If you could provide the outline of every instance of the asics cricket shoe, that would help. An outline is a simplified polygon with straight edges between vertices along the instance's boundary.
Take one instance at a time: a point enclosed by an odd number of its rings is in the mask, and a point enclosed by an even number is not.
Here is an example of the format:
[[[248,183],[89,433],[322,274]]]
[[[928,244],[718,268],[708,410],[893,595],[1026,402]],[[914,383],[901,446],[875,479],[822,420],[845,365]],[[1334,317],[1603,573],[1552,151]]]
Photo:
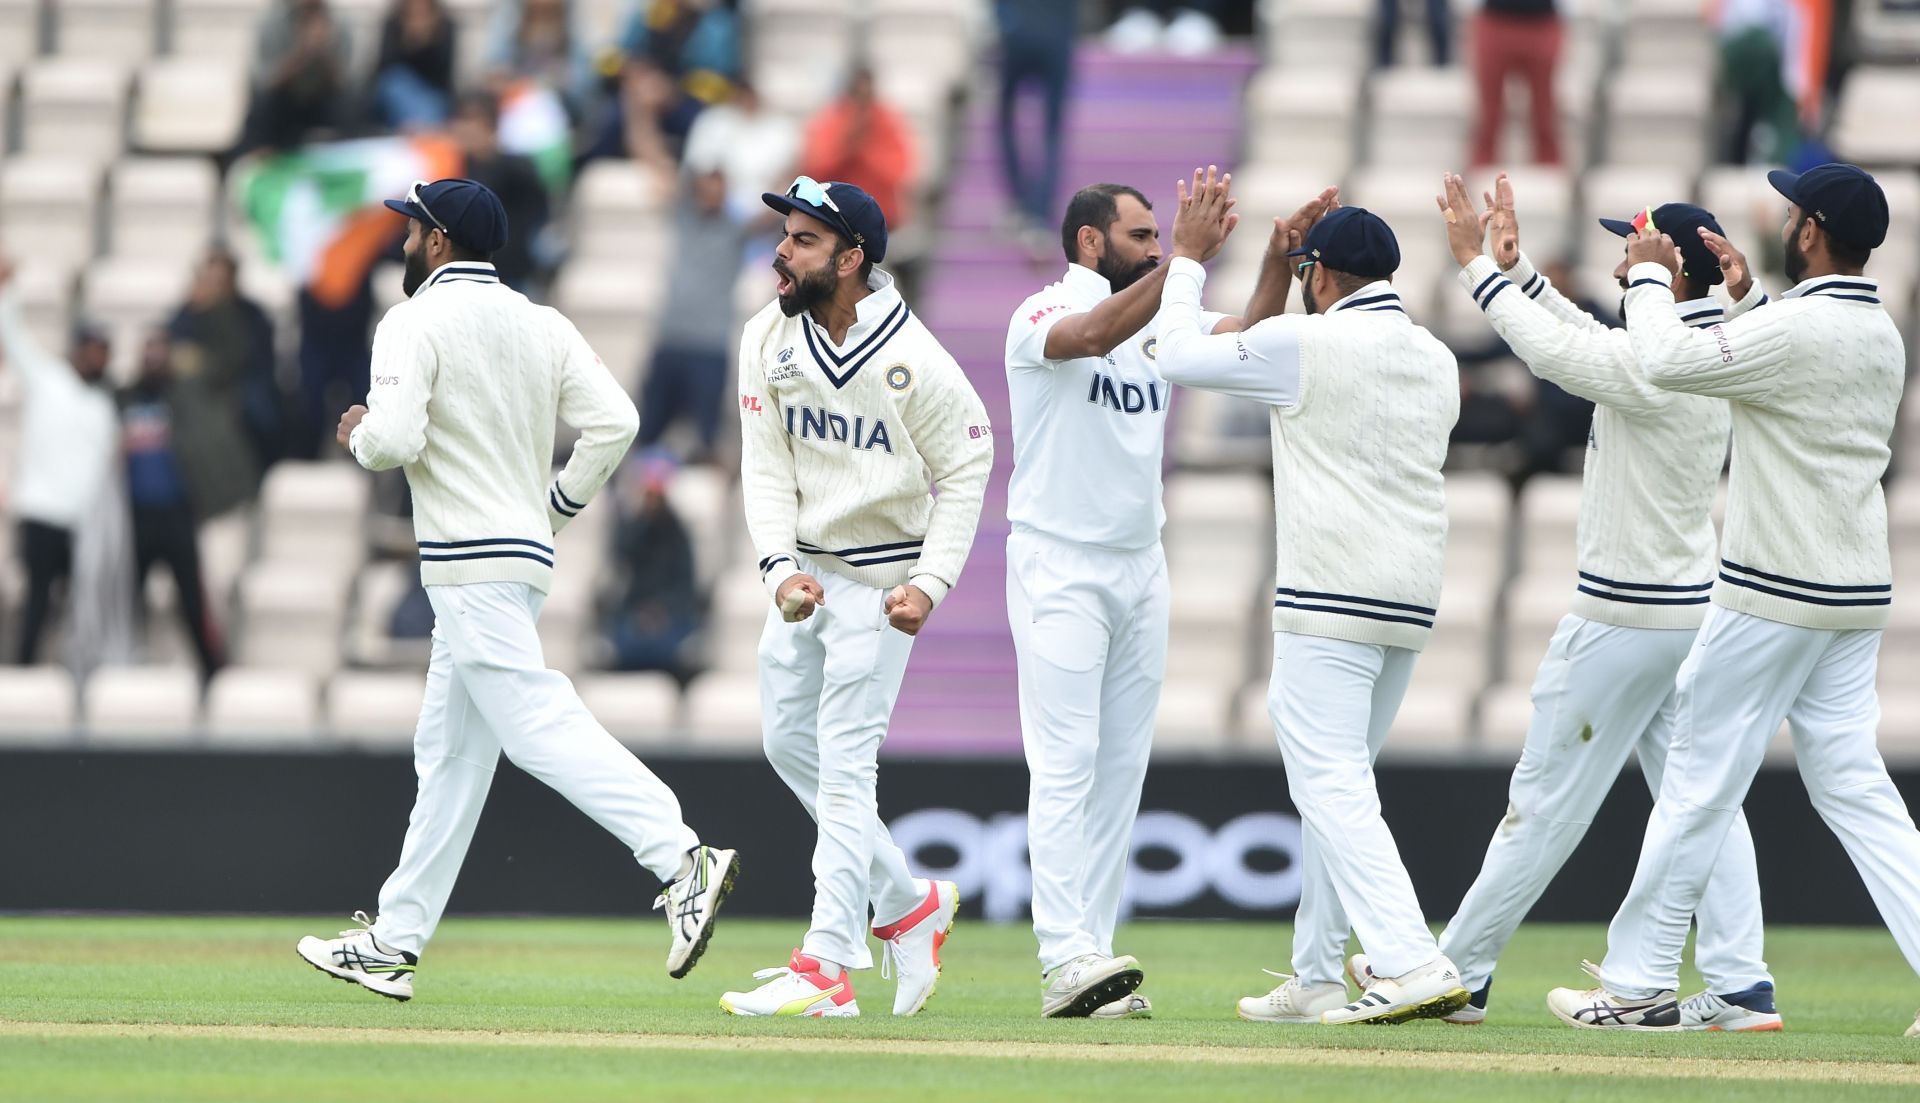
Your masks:
[[[1143,982],[1143,972],[1132,956],[1111,957],[1098,954],[1085,954],[1060,966],[1043,977],[1042,1017],[1089,1017],[1096,1010],[1132,993]]]
[[[1681,1030],[1717,1032],[1771,1032],[1785,1029],[1775,1004],[1772,982],[1762,982],[1747,989],[1726,996],[1704,991],[1679,1002],[1679,1026]]]
[[[1444,954],[1428,964],[1396,977],[1376,977],[1356,1000],[1322,1015],[1321,1022],[1328,1025],[1368,1024],[1393,1025],[1424,1018],[1444,1018],[1470,1003],[1471,995],[1461,984],[1458,971]]]
[[[671,978],[681,979],[692,970],[704,952],[712,934],[719,908],[733,888],[738,870],[737,854],[732,850],[720,850],[702,845],[687,852],[693,864],[686,875],[664,886],[654,902],[653,910],[665,910],[672,934],[667,966]]]
[[[1468,1004],[1445,1016],[1442,1021],[1452,1025],[1474,1026],[1484,1022],[1491,983],[1490,979],[1471,995]],[[1349,978],[1363,992],[1371,986],[1375,979],[1370,969],[1368,955],[1355,953],[1348,961],[1346,970]]]
[[[1568,1025],[1580,1028],[1640,1031],[1674,1031],[1680,1028],[1680,1011],[1673,991],[1665,991],[1647,999],[1631,999],[1610,993],[1604,986],[1583,990],[1556,988],[1549,992],[1546,1002],[1550,1011]],[[1581,968],[1596,979],[1600,979],[1600,967],[1589,961],[1583,961]]]
[[[828,978],[822,973],[819,961],[795,949],[786,967],[756,971],[753,979],[768,981],[751,992],[727,992],[720,998],[720,1006],[730,1014],[749,1017],[858,1017],[859,1013],[850,976],[844,972],[837,978]]]
[[[1148,997],[1135,993],[1096,1008],[1089,1017],[1095,1019],[1150,1019],[1152,1015],[1152,1006]]]
[[[372,933],[373,922],[364,911],[356,911],[351,917],[360,927],[340,933],[339,938],[325,939],[307,935],[298,942],[296,950],[300,957],[317,969],[338,979],[357,984],[380,995],[403,1002],[413,998],[412,982],[418,959],[415,954],[383,946]]]
[[[1270,975],[1281,978],[1283,982],[1265,995],[1245,997],[1238,1000],[1237,1013],[1241,1019],[1255,1022],[1317,1024],[1324,1013],[1340,1008],[1346,1004],[1348,995],[1346,985],[1334,982],[1307,984],[1296,976],[1262,969]]]
[[[873,928],[872,934],[883,941],[883,979],[890,974],[898,980],[893,1015],[910,1016],[919,1012],[934,993],[941,970],[940,950],[951,931],[960,900],[957,885],[950,881],[915,882],[927,884],[927,896],[916,909],[895,923]]]

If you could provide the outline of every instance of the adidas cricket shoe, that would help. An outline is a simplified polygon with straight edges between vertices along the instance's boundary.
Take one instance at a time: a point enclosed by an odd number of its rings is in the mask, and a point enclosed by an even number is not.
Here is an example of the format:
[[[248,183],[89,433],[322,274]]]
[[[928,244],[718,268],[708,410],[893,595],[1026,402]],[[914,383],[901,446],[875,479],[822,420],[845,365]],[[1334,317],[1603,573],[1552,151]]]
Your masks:
[[[919,1012],[935,992],[941,969],[940,951],[951,931],[960,901],[957,884],[950,881],[927,881],[927,894],[921,905],[898,922],[873,928],[872,934],[883,941],[882,975],[896,977],[897,987],[893,1010],[894,1016],[910,1016]]]
[[[1396,977],[1377,977],[1356,1000],[1322,1015],[1321,1022],[1328,1025],[1370,1024],[1393,1025],[1424,1018],[1444,1018],[1470,1003],[1471,995],[1461,984],[1458,971],[1444,955],[1426,965]]]
[[[1680,1029],[1680,1011],[1673,991],[1666,991],[1648,999],[1630,999],[1610,993],[1602,986],[1584,990],[1557,988],[1549,992],[1546,1002],[1550,1011],[1568,1025],[1580,1028],[1640,1031],[1672,1031]],[[1582,968],[1590,975],[1599,980],[1600,968],[1590,961],[1583,961]]]
[[[822,973],[819,961],[795,949],[786,967],[756,971],[754,979],[768,982],[750,992],[727,992],[720,998],[720,1006],[730,1014],[748,1017],[858,1017],[859,1013],[850,976],[844,972],[837,978],[828,978]]]
[[[671,933],[671,942],[666,965],[671,978],[681,979],[692,970],[704,952],[711,937],[719,908],[733,888],[738,870],[737,853],[732,850],[720,850],[702,845],[689,851],[693,866],[688,874],[663,887],[653,904],[654,910],[665,910]]]
[[[299,956],[315,968],[338,979],[357,984],[380,995],[403,1002],[412,998],[414,973],[419,959],[414,954],[383,946],[372,933],[373,922],[364,911],[356,911],[352,917],[359,928],[342,932],[338,938],[326,939],[310,936],[301,939],[295,948]]]
[[[1097,954],[1085,954],[1062,965],[1043,977],[1042,1017],[1090,1017],[1094,1011],[1132,993],[1143,982],[1143,972],[1132,956],[1109,957]]]
[[[1152,1006],[1148,998],[1136,992],[1095,1009],[1089,1017],[1095,1019],[1150,1019],[1152,1015]]]
[[[1296,976],[1262,969],[1270,975],[1281,978],[1284,982],[1265,995],[1240,998],[1236,1011],[1241,1019],[1254,1022],[1316,1024],[1321,1022],[1324,1013],[1340,1008],[1346,1004],[1348,996],[1346,985],[1334,982],[1307,985]]]
[[[1681,1030],[1717,1032],[1770,1032],[1784,1030],[1783,1020],[1776,1010],[1773,985],[1769,982],[1762,982],[1752,987],[1726,996],[1704,991],[1679,1002],[1679,1026]]]
[[[1470,995],[1468,1004],[1445,1016],[1442,1021],[1452,1025],[1471,1026],[1482,1024],[1486,1017],[1486,1010],[1491,984],[1490,979]],[[1364,954],[1355,954],[1348,960],[1346,969],[1349,979],[1363,992],[1371,986],[1375,979],[1370,969],[1368,956]]]

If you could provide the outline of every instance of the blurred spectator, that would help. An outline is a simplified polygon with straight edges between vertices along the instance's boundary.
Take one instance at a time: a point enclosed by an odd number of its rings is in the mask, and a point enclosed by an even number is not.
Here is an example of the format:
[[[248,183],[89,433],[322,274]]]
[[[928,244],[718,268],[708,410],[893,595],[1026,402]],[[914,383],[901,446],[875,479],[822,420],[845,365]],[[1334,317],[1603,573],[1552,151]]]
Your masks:
[[[335,22],[325,0],[289,0],[274,7],[262,21],[256,65],[254,94],[242,140],[242,151],[258,148],[280,151],[298,147],[315,132],[335,129],[349,116],[351,51],[347,35]]]
[[[909,126],[900,113],[877,97],[872,70],[861,66],[852,72],[845,94],[819,111],[807,125],[802,156],[802,172],[819,180],[851,183],[865,190],[879,205],[892,233],[911,221],[912,212],[906,208],[906,186],[914,177],[917,165]]]
[[[1518,73],[1528,85],[1533,161],[1545,164],[1561,164],[1559,123],[1554,90],[1563,39],[1563,23],[1554,0],[1486,0],[1473,22],[1473,62],[1478,100],[1470,162],[1476,166],[1494,163],[1505,113],[1505,89],[1508,78]]]
[[[702,103],[684,92],[666,71],[643,58],[629,58],[622,66],[614,94],[604,106],[599,121],[586,128],[593,136],[580,155],[581,163],[604,157],[627,158],[670,176],[675,171],[684,144],[698,115],[702,112]]]
[[[138,378],[119,395],[134,552],[133,592],[144,617],[144,584],[154,565],[164,562],[172,572],[180,615],[197,653],[203,678],[209,678],[223,664],[222,647],[203,586],[197,543],[196,498],[251,490],[251,478],[223,478],[224,485],[208,486],[208,480],[223,480],[219,446],[238,442],[195,434],[195,421],[201,417],[191,383],[182,386],[173,366],[171,340],[164,331],[156,331],[146,338]],[[200,419],[199,427],[203,432],[212,424]]]
[[[1554,383],[1517,369],[1503,379],[1502,367],[1517,366],[1506,343],[1491,335],[1481,345],[1453,347],[1460,367],[1461,411],[1451,438],[1455,444],[1509,445],[1517,452],[1510,472],[1517,484],[1539,473],[1563,473],[1577,469],[1577,463],[1568,463],[1587,444],[1594,404],[1570,394]],[[1579,296],[1575,274],[1563,260],[1544,265],[1541,273],[1579,309],[1607,324],[1619,318],[1618,310],[1606,308]],[[1518,382],[1524,389],[1515,390],[1508,381]]]
[[[88,521],[108,488],[118,433],[113,398],[104,380],[110,351],[104,334],[85,325],[75,327],[68,361],[46,350],[27,328],[11,277],[12,262],[0,257],[0,346],[6,368],[18,378],[22,399],[20,448],[10,494],[10,511],[18,521],[17,546],[26,577],[26,590],[14,660],[22,665],[37,662],[41,636],[54,611],[55,586],[74,579],[76,532]]]
[[[1795,89],[1804,90],[1808,74],[1795,71],[1787,50],[1796,16],[1791,0],[1721,0],[1716,15],[1720,44],[1720,85],[1729,102],[1721,153],[1725,160],[1738,165],[1755,161],[1781,165],[1790,160],[1800,144],[1801,136]]]
[[[386,126],[402,130],[436,127],[448,121],[454,88],[455,28],[441,0],[395,0],[384,22],[375,77],[375,89],[381,118]]]
[[[493,254],[493,262],[503,283],[525,293],[536,270],[535,247],[545,229],[550,215],[548,192],[532,159],[503,151],[499,139],[499,100],[489,92],[470,92],[460,97],[451,130],[466,159],[465,176],[488,186],[499,197],[508,217],[509,237],[507,245]]]
[[[743,80],[735,85],[731,100],[700,111],[687,136],[682,161],[688,171],[698,173],[717,171],[725,175],[732,193],[731,202],[746,209],[758,208],[762,192],[782,190],[795,173],[800,146],[799,128],[788,118],[766,110],[757,89]]]
[[[644,57],[676,79],[687,93],[708,104],[724,102],[740,72],[739,25],[732,3],[721,0],[639,0],[620,39],[621,50],[629,56]]]
[[[998,120],[1002,158],[1008,192],[1020,224],[1016,228],[1022,235],[1044,243],[1052,237],[1053,204],[1059,185],[1065,100],[1071,79],[1077,23],[1076,6],[1045,0],[1000,0],[997,7],[1000,37],[1001,71]],[[1019,93],[1031,84],[1042,96],[1043,120],[1037,167],[1022,157],[1016,118]]]
[[[201,406],[208,425],[193,432],[216,443],[206,451],[231,472],[232,494],[210,493],[195,503],[202,519],[215,516],[254,494],[261,471],[279,457],[284,429],[283,401],[276,373],[277,360],[271,319],[258,304],[238,293],[236,261],[230,252],[216,246],[208,252],[195,272],[188,298],[169,322],[177,383]]]
[[[297,354],[303,427],[297,437],[289,441],[285,451],[300,458],[315,458],[322,446],[331,442],[339,414],[354,402],[362,401],[369,388],[374,303],[370,270],[360,275],[347,297],[337,305],[316,294],[312,286],[302,287],[297,295],[299,345]]]
[[[569,0],[496,0],[486,59],[487,65],[499,75],[536,80],[564,95],[576,116],[591,106],[598,85],[585,32],[576,25],[576,14]]]
[[[615,536],[616,565],[624,579],[622,595],[610,617],[608,635],[614,652],[613,669],[625,671],[666,671],[685,683],[698,670],[686,646],[703,621],[704,599],[699,592],[691,536],[665,496],[673,474],[672,462],[655,454],[629,464],[621,479],[621,516]]]
[[[1163,49],[1179,56],[1196,57],[1212,53],[1220,46],[1222,35],[1219,19],[1220,0],[1132,0],[1108,31],[1106,40],[1109,47],[1122,54],[1138,54]]]
[[[1412,0],[1423,5],[1426,11],[1431,65],[1444,68],[1450,60],[1451,16],[1448,0]],[[1394,65],[1397,37],[1405,0],[1379,0],[1379,13],[1376,28],[1376,64],[1383,69]]]
[[[727,398],[729,353],[736,335],[732,305],[748,234],[748,211],[729,206],[725,175],[713,171],[688,176],[674,211],[674,267],[657,336],[656,351],[640,397],[641,423],[636,442],[641,448],[656,444],[673,423],[683,418],[691,422],[700,442],[695,460],[711,460]]]

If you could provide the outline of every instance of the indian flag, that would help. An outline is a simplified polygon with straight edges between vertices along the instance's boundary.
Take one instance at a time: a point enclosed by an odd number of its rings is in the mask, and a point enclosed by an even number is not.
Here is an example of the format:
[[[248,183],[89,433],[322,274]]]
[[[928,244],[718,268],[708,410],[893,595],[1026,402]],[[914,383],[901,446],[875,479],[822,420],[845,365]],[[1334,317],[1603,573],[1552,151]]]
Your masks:
[[[499,131],[500,147],[508,152],[530,157],[550,193],[563,195],[568,185],[572,167],[572,131],[561,98],[554,90],[535,81],[522,79],[511,83],[501,93]]]
[[[405,219],[382,205],[382,200],[404,196],[413,182],[459,176],[464,162],[459,148],[442,136],[418,135],[317,144],[236,165],[235,195],[270,258],[325,306],[339,307],[351,300],[373,266],[401,230]]]

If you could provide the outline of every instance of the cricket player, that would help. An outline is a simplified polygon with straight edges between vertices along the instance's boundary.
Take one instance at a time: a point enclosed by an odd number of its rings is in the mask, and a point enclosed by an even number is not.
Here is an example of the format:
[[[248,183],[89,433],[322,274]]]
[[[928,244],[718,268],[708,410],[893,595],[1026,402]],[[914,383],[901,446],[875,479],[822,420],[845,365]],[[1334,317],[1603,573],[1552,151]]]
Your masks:
[[[1447,522],[1441,469],[1459,404],[1456,362],[1447,347],[1409,319],[1389,279],[1400,262],[1397,241],[1383,220],[1362,208],[1338,207],[1314,223],[1296,249],[1307,315],[1280,314],[1237,334],[1203,334],[1198,306],[1206,274],[1199,264],[1232,228],[1220,192],[1205,188],[1181,198],[1160,324],[1158,362],[1164,379],[1270,404],[1277,522],[1275,652],[1269,702],[1294,804],[1302,820],[1302,894],[1296,921],[1293,975],[1267,995],[1240,1000],[1241,1017],[1265,1022],[1388,1023],[1449,1015],[1470,1001],[1456,969],[1435,943],[1381,812],[1372,769],[1436,616]],[[1349,1003],[1342,959],[1350,925],[1381,976]]]
[[[1448,175],[1441,206],[1461,283],[1506,342],[1536,374],[1597,405],[1585,468],[1578,533],[1578,578],[1571,612],[1561,620],[1533,683],[1534,716],[1511,784],[1509,807],[1492,838],[1482,870],[1439,940],[1474,998],[1447,1019],[1465,1025],[1484,1021],[1494,966],[1502,949],[1586,832],[1630,752],[1657,797],[1673,727],[1675,676],[1707,611],[1717,547],[1710,511],[1726,451],[1731,412],[1723,400],[1659,389],[1649,382],[1625,330],[1606,326],[1570,303],[1521,253],[1511,185],[1502,173],[1484,215],[1476,210],[1460,177]],[[1779,1031],[1772,979],[1764,961],[1761,906],[1752,839],[1743,816],[1736,814],[1699,908],[1696,958],[1708,989],[1679,1003],[1674,1018],[1686,1030]],[[1602,226],[1621,236],[1654,226],[1678,240],[1684,262],[1673,283],[1678,319],[1693,329],[1720,325],[1728,316],[1709,289],[1726,281],[1737,317],[1767,298],[1710,213],[1687,203],[1669,203],[1625,221],[1601,219]],[[1364,987],[1369,963],[1358,954],[1349,972]],[[1614,274],[1624,290],[1628,268],[1624,258]],[[1483,230],[1491,236],[1491,256],[1482,254]]]
[[[1827,164],[1798,175],[1776,170],[1768,178],[1789,202],[1784,231],[1787,275],[1797,283],[1782,299],[1707,330],[1688,329],[1674,309],[1675,247],[1664,227],[1648,227],[1629,236],[1626,320],[1637,361],[1660,388],[1728,400],[1732,409],[1733,461],[1722,557],[1707,616],[1678,675],[1674,729],[1667,766],[1631,887],[1609,930],[1609,948],[1592,990],[1554,989],[1548,1007],[1570,1026],[1609,1029],[1675,1029],[1678,968],[1690,919],[1703,903],[1744,796],[1781,721],[1789,722],[1798,766],[1816,810],[1840,838],[1910,965],[1920,971],[1920,836],[1877,751],[1876,661],[1892,598],[1882,477],[1906,373],[1904,344],[1863,269],[1889,229],[1888,200],[1873,177],[1853,165]]]
[[[1006,352],[1014,453],[1008,508],[1007,610],[1017,655],[1023,740],[1031,777],[1028,827],[1034,921],[1043,972],[1042,1016],[1146,1017],[1152,1014],[1136,959],[1113,953],[1113,940],[1167,656],[1169,593],[1160,535],[1164,520],[1161,473],[1171,387],[1156,369],[1156,324],[1165,276],[1159,229],[1147,197],[1124,185],[1099,184],[1080,189],[1068,205],[1060,236],[1069,262],[1064,277],[1025,300],[1009,321]],[[1285,308],[1286,221],[1276,220],[1273,243],[1243,319],[1203,312],[1201,327],[1212,333],[1235,332]],[[1303,232],[1335,197],[1330,189],[1293,217]],[[1226,189],[1230,182],[1210,166],[1205,180],[1197,169],[1192,186]]]
[[[748,527],[772,604],[759,649],[763,735],[769,760],[819,826],[813,858],[815,897],[809,932],[786,966],[756,973],[766,983],[751,991],[725,993],[721,1007],[737,1015],[835,1017],[859,1015],[851,973],[872,965],[866,939],[869,905],[897,983],[894,1014],[915,1015],[932,993],[940,971],[939,953],[959,902],[955,884],[915,879],[877,813],[876,762],[915,636],[958,578],[974,537],[992,459],[992,436],[985,409],[959,367],[905,305],[890,275],[875,267],[885,256],[888,230],[879,205],[856,185],[799,177],[785,194],[763,197],[785,220],[774,258],[778,297],[745,325],[740,353],[743,489]]]
[[[440,919],[484,804],[500,754],[556,790],[621,841],[662,886],[654,908],[665,908],[671,932],[668,972],[682,978],[700,958],[736,872],[735,852],[704,846],[682,820],[676,795],[592,718],[565,675],[546,668],[535,626],[554,570],[553,535],[587,505],[622,458],[638,426],[634,406],[569,320],[502,285],[489,258],[508,242],[507,217],[495,193],[474,181],[454,179],[419,184],[388,206],[407,216],[405,300],[388,311],[375,333],[368,405],[347,410],[336,439],[370,471],[403,466],[412,495],[422,580],[435,613],[430,662],[415,743],[418,792],[398,865],[380,891],[378,920],[354,913],[361,926],[334,939],[303,938],[296,949],[315,968],[397,1000],[409,1000],[419,957]],[[581,432],[559,477],[549,477],[556,416]]]

